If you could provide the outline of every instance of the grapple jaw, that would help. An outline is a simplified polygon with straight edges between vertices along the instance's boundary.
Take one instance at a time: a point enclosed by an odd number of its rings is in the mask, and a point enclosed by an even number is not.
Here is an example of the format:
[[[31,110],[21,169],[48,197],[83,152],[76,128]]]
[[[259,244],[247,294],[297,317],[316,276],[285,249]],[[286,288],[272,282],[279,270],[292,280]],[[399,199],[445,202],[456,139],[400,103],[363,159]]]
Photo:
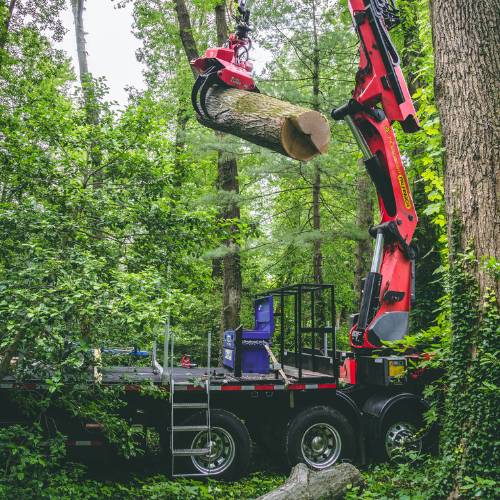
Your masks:
[[[216,64],[198,76],[193,86],[191,93],[191,100],[193,107],[198,115],[201,117],[209,117],[209,113],[206,106],[206,96],[211,86],[219,84],[220,82],[218,74],[219,69]]]
[[[210,117],[206,105],[206,97],[210,87],[215,85],[235,88],[248,91],[258,91],[252,76],[250,72],[252,68],[251,62],[247,61],[237,64],[226,59],[228,49],[221,48],[217,49],[208,49],[204,56],[192,61],[191,65],[196,68],[199,74],[192,89],[191,98],[193,107],[200,117]]]
[[[235,88],[248,91],[258,91],[252,76],[253,65],[248,58],[249,51],[251,47],[251,41],[247,34],[251,31],[249,24],[249,18],[250,14],[243,0],[237,2],[236,32],[231,34],[225,46],[207,49],[203,56],[190,62],[199,74],[192,89],[191,98],[193,107],[198,115],[202,118],[210,118],[206,104],[206,99],[209,89],[215,85]]]

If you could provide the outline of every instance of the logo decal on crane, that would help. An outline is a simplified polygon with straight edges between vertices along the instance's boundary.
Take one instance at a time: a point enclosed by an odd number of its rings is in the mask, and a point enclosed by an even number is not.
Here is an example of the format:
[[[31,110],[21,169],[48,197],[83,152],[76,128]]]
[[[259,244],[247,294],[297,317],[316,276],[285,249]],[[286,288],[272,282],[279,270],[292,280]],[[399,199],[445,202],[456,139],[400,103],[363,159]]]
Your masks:
[[[412,209],[412,204],[406,184],[405,179],[403,175],[398,175],[398,180],[400,185],[403,198],[405,207],[408,209]]]

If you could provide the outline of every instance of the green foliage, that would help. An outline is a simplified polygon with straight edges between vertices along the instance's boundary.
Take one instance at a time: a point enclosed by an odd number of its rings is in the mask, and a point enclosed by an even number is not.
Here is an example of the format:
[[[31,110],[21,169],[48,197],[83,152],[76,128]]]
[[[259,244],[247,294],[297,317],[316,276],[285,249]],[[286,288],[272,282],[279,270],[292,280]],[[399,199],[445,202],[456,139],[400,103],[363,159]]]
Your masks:
[[[365,488],[356,487],[350,489],[346,497],[347,500],[355,500],[359,499],[366,500],[425,500],[446,498],[448,494],[436,493],[435,487],[446,469],[446,464],[440,459],[426,457],[422,460],[398,465],[394,464],[384,464],[373,467],[363,473],[366,484]],[[486,498],[490,499],[497,498],[500,493],[500,489],[495,481],[483,477],[479,476],[467,476],[461,492],[466,498]]]
[[[35,424],[30,430],[18,425],[14,425],[0,429],[0,463],[5,464],[0,484],[2,485],[21,482],[25,480],[29,481],[31,477],[36,477],[41,480],[50,476],[59,465],[61,460],[65,455],[65,448],[63,436],[59,435],[54,439],[48,440],[42,435],[40,424]]]
[[[500,321],[496,297],[491,291],[481,298],[473,270],[477,265],[472,252],[460,253],[459,241],[460,225],[455,221],[454,234],[453,262],[450,272],[452,342],[450,346],[446,384],[445,414],[443,429],[443,451],[447,467],[439,486],[442,494],[452,489],[466,496],[473,496],[475,487],[479,486],[489,493],[493,493],[494,481],[499,471],[497,434],[499,421],[498,409],[499,405],[500,364],[498,360]]]

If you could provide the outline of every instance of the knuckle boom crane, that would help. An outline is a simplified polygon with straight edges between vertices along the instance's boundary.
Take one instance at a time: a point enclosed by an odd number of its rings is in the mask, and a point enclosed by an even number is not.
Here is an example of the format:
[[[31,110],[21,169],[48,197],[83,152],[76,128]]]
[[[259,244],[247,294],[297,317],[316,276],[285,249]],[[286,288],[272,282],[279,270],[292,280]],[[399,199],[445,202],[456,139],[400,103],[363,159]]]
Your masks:
[[[392,125],[396,121],[400,123],[404,131],[410,133],[419,130],[416,112],[400,67],[399,57],[387,31],[400,22],[393,0],[348,0],[355,30],[360,40],[360,55],[355,87],[350,102],[332,111],[332,117],[336,120],[345,120],[362,152],[365,167],[377,190],[381,218],[380,223],[370,229],[370,234],[376,238],[375,248],[370,271],[365,280],[362,292],[359,313],[354,316],[350,336],[351,347],[356,351],[380,348],[383,341],[400,340],[408,333],[409,313],[414,297],[416,247],[411,243],[418,219]]]
[[[353,316],[353,325],[350,332],[350,342],[353,349],[358,352],[380,348],[383,341],[402,339],[408,333],[409,313],[414,297],[416,247],[411,243],[418,219],[392,125],[396,121],[400,123],[404,131],[410,133],[419,130],[418,119],[400,65],[399,57],[388,32],[400,22],[393,0],[348,0],[355,30],[360,42],[359,66],[351,99],[344,105],[332,111],[332,118],[346,121],[362,153],[366,169],[377,190],[381,218],[380,223],[369,230],[375,241],[375,249],[370,270],[364,282],[359,313]],[[209,88],[213,85],[227,86],[259,92],[251,75],[252,65],[247,56],[251,47],[249,19],[250,13],[243,0],[236,3],[236,32],[232,34],[224,47],[207,49],[204,55],[190,63],[200,72],[192,91],[192,105],[200,116],[209,115],[205,103]]]

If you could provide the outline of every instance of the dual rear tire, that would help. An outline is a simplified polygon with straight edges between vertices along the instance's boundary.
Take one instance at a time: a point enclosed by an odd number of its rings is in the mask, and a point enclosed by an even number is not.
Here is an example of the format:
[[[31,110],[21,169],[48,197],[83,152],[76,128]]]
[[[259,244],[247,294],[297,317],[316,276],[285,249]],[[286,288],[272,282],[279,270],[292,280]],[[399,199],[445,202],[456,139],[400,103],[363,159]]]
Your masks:
[[[285,442],[285,451],[289,464],[293,466],[298,463],[304,463],[314,470],[321,470],[341,461],[354,461],[356,457],[356,441],[352,427],[346,418],[337,410],[328,406],[315,406],[304,410],[295,416],[288,425]]]

